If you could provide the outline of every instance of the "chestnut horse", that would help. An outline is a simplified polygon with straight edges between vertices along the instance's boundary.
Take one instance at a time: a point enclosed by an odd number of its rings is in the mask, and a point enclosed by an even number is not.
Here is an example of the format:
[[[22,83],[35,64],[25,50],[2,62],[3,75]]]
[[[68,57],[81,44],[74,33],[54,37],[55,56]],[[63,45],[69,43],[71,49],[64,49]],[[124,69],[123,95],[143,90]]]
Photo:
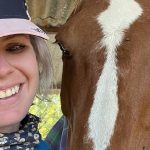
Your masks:
[[[68,137],[68,150],[150,150],[150,0],[80,0],[75,10],[65,24],[59,28],[56,39],[63,53],[63,71],[61,91],[61,98],[62,110],[68,121],[69,130]]]

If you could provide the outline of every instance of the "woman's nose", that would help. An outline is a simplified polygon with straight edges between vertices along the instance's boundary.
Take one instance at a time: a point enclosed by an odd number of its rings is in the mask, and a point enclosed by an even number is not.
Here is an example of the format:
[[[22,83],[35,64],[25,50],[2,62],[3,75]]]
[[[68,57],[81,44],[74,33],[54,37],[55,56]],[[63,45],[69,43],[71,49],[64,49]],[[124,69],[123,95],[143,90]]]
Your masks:
[[[12,65],[10,63],[4,56],[0,55],[0,78],[6,77],[8,75],[12,73],[13,69]]]

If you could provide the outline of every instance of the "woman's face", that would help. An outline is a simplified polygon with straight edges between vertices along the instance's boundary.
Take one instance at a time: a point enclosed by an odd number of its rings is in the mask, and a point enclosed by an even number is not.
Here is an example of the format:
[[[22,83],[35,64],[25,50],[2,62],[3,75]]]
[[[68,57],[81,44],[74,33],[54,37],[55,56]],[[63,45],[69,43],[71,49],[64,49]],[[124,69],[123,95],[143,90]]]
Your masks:
[[[39,77],[38,66],[35,52],[31,44],[30,39],[28,35],[10,35],[12,36],[1,37],[0,40],[0,132],[4,133],[8,132],[12,132],[18,129],[19,125],[19,123],[24,117],[27,113],[29,108],[31,105],[37,89],[39,82]]]

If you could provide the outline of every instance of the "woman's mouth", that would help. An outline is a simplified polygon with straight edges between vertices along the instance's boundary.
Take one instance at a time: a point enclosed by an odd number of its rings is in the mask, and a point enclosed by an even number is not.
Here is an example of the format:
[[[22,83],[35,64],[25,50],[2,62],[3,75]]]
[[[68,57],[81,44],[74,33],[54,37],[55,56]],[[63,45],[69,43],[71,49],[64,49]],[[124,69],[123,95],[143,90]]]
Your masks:
[[[13,95],[17,94],[19,92],[20,86],[21,85],[16,85],[12,87],[5,90],[1,90],[0,93],[0,100],[4,100],[4,99],[12,96]]]

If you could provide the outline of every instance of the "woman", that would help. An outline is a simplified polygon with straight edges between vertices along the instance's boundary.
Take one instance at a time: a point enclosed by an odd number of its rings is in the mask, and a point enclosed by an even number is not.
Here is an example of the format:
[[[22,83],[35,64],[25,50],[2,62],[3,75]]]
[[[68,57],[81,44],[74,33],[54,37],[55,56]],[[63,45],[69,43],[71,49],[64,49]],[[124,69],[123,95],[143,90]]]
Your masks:
[[[37,128],[39,120],[39,118],[35,116],[27,113],[33,101],[34,97],[37,93],[41,94],[46,94],[46,89],[50,88],[51,74],[51,68],[49,55],[47,47],[44,39],[48,39],[47,35],[39,28],[31,22],[26,7],[25,0],[0,0],[0,149],[13,150],[21,149],[26,150],[30,150],[35,149],[40,150],[49,150],[50,148],[45,142],[41,140],[40,134]]]

